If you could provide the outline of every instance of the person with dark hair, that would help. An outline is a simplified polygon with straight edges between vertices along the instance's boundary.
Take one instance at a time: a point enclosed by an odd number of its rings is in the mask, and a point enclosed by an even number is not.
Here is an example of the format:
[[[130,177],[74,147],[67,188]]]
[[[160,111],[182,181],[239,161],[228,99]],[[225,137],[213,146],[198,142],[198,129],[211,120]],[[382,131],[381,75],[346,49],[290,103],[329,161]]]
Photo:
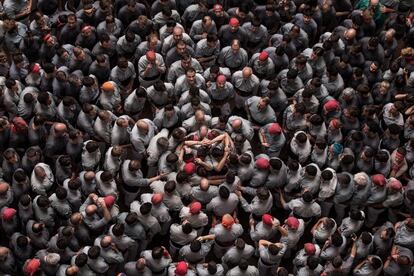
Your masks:
[[[211,200],[209,204],[207,204],[206,209],[208,211],[212,211],[215,216],[219,218],[223,216],[224,214],[233,213],[237,206],[239,202],[239,200],[236,194],[234,193],[230,193],[230,191],[225,187],[223,186],[219,188],[218,195],[214,198]]]
[[[318,203],[314,201],[311,191],[304,190],[301,198],[294,199],[286,203],[286,202],[282,194],[280,194],[280,200],[283,207],[287,210],[291,211],[297,218],[302,218],[307,224],[313,219],[319,217],[321,214],[321,208]]]
[[[153,274],[160,274],[165,273],[165,272],[167,268],[170,264],[172,262],[171,257],[168,252],[164,247],[155,247],[151,250],[147,250],[143,252],[142,251],[141,257],[143,257],[145,261],[146,266],[151,270]]]
[[[286,245],[283,243],[272,243],[266,240],[259,240],[259,255],[260,257],[258,263],[258,268],[261,275],[265,275],[274,267],[278,267],[286,251]]]
[[[242,196],[241,191],[235,191],[238,196],[242,207],[246,212],[251,214],[254,219],[259,220],[264,213],[269,213],[273,202],[273,197],[269,191],[266,187],[260,187],[256,189],[256,196],[252,200],[250,204],[246,201],[246,199]],[[244,192],[248,193],[248,188],[245,188]],[[256,164],[262,162],[259,158]],[[265,183],[261,184],[262,185]]]
[[[320,263],[320,258],[316,256],[310,256],[307,258],[306,265],[307,266],[304,266],[298,270],[297,275],[305,275],[314,273],[317,274],[321,273],[321,272],[323,269],[322,265]]]
[[[249,22],[245,22],[242,27],[245,31],[247,35],[247,40],[246,49],[251,56],[258,55],[259,51],[266,46],[266,42],[268,39],[268,31],[266,27],[261,24],[260,18],[254,17]],[[272,72],[273,68],[267,68],[272,69],[267,74],[265,74],[269,76],[275,72]],[[250,66],[253,67],[251,63]],[[252,62],[253,56],[251,60]]]
[[[210,68],[214,65],[217,59],[220,52],[220,44],[218,38],[216,34],[208,33],[207,34],[207,35],[198,41],[196,45],[195,53],[195,57],[198,61],[205,69]]]
[[[256,266],[251,265],[250,266],[246,260],[243,260],[239,262],[238,266],[235,267],[228,271],[226,275],[233,276],[239,275],[242,276],[252,275],[256,276],[260,275],[259,271]]]
[[[330,239],[326,241],[321,251],[321,252],[320,256],[322,260],[333,260],[335,257],[340,256],[341,252],[342,253],[346,246],[346,239],[343,235],[338,232],[335,232],[330,238]]]

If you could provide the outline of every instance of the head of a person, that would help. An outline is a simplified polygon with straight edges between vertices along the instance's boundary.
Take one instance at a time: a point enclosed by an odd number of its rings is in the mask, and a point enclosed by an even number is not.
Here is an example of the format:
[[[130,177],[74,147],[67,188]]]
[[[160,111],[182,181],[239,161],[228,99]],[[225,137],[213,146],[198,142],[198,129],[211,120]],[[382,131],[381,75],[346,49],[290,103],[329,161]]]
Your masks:
[[[234,39],[231,43],[231,48],[232,52],[236,54],[237,53],[238,53],[241,47],[240,45],[240,41],[238,39]]]

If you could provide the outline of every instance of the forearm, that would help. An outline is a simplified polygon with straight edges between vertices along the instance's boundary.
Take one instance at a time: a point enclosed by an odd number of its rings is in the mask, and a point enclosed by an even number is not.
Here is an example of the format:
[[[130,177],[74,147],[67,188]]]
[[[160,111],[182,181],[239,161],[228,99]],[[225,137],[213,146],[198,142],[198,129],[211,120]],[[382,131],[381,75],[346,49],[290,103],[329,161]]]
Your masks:
[[[362,262],[358,264],[355,268],[356,269],[358,269],[362,267],[366,262],[367,261],[362,261]]]
[[[271,244],[272,243],[266,240],[260,240],[259,242],[259,246],[267,246]]]
[[[222,159],[221,159],[219,163],[215,169],[217,171],[221,171],[223,168],[226,162],[228,156],[229,155],[225,154]]]
[[[211,143],[215,143],[223,140],[224,138],[225,140],[225,134],[222,134],[218,136],[211,140]]]
[[[253,208],[252,207],[244,198],[245,197],[241,196],[239,198],[241,205],[243,209],[246,213],[251,213]]]
[[[203,241],[204,240],[214,240],[215,238],[215,234],[212,234],[204,236],[201,237]]]
[[[208,172],[209,171],[213,170],[213,166],[212,165],[207,163],[203,161],[199,161],[198,164],[205,168]]]
[[[186,141],[183,143],[187,146],[191,146],[198,145],[200,144],[200,141]]]
[[[209,184],[215,186],[222,184],[224,181],[225,180],[221,177],[222,178],[213,178],[213,177],[217,177],[218,176],[213,176],[212,178],[209,178]]]
[[[105,206],[103,209],[102,207],[103,213],[103,217],[104,217],[106,221],[110,221],[112,218],[112,217],[109,211]]]

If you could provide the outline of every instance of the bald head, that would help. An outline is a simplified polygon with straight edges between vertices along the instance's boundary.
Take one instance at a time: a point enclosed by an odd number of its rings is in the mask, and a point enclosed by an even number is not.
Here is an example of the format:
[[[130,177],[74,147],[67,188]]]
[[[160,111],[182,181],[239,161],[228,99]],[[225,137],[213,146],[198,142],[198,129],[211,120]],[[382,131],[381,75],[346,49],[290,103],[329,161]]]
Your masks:
[[[173,32],[174,35],[181,35],[183,33],[183,29],[179,26],[175,26],[177,27],[174,27]]]
[[[232,127],[234,130],[238,130],[240,129],[242,125],[242,121],[239,119],[235,119],[237,120],[232,121]]]
[[[173,39],[176,41],[178,41],[182,39],[183,37],[183,29],[181,27],[177,26],[175,28],[174,26],[173,33]]]
[[[54,126],[54,130],[56,134],[62,134],[66,132],[67,130],[67,128],[65,124],[60,123],[56,123]]]
[[[209,187],[209,183],[208,179],[204,178],[202,178],[200,182],[200,186],[201,190],[206,191],[207,191]]]
[[[201,122],[204,121],[204,116],[205,114],[203,110],[197,110],[195,114],[195,118],[197,122]]]
[[[82,220],[82,215],[78,212],[73,214],[72,214],[70,218],[70,221],[72,225],[76,225],[80,224],[80,223]]]
[[[85,210],[85,212],[87,216],[91,216],[95,214],[97,210],[97,206],[94,204],[90,204],[92,205],[88,205]]]
[[[9,249],[6,247],[0,247],[0,256],[4,257],[5,256],[9,253]]]
[[[94,180],[95,176],[95,172],[91,171],[87,171],[84,175],[84,179],[87,181],[91,181]]]
[[[46,173],[43,167],[39,166],[36,166],[34,169],[35,176],[39,179],[44,179],[46,177]]]
[[[143,120],[139,120],[137,123],[137,127],[139,131],[139,132],[143,133],[147,133],[149,129],[149,125]]]
[[[345,38],[348,40],[352,40],[356,37],[356,33],[357,33],[355,29],[353,28],[348,29],[345,33]]]
[[[66,275],[69,276],[73,276],[78,275],[79,271],[79,268],[75,265],[70,265],[66,270]]]
[[[0,194],[4,194],[8,191],[9,187],[9,184],[4,182],[1,182],[0,185]]]
[[[243,78],[247,79],[251,77],[250,76],[252,75],[252,69],[250,67],[246,67],[242,70],[242,74]]]
[[[112,240],[111,236],[106,236],[102,238],[101,243],[100,243],[103,248],[104,246],[104,248],[109,246],[112,242]]]

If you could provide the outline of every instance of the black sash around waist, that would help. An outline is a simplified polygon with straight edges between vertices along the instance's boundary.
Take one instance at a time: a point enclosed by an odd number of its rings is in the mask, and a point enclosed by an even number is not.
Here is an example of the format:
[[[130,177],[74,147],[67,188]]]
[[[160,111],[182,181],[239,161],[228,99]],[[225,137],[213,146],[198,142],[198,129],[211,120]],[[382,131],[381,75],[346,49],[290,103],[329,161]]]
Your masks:
[[[215,244],[216,242],[219,246],[224,247],[229,247],[233,245],[234,243],[234,241],[226,242],[221,242],[217,240],[215,240]]]
[[[122,186],[124,190],[125,191],[131,193],[137,193],[140,189],[140,187],[138,187],[130,186],[126,184],[123,181]]]
[[[253,95],[249,92],[240,90],[241,89],[235,88],[234,87],[235,92],[239,95],[243,97],[249,97]]]
[[[220,100],[214,99],[212,97],[211,102],[211,104],[217,106],[223,105],[227,103],[228,102],[228,98],[222,99],[224,100]]]
[[[146,81],[150,81],[155,80],[160,77],[160,74],[156,75],[152,77],[141,77],[142,79]]]

